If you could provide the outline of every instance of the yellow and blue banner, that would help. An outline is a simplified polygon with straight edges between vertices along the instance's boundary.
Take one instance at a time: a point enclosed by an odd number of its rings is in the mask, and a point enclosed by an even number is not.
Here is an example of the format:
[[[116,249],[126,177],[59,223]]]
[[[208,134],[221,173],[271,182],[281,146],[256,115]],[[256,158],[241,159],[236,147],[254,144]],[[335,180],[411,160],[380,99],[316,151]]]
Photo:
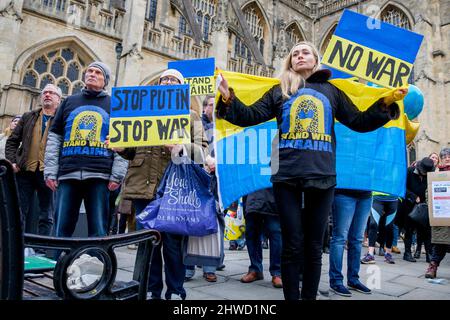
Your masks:
[[[191,96],[206,95],[214,95],[215,93],[214,70],[215,72],[215,58],[205,58],[203,59],[184,60],[178,61],[173,61],[168,63],[168,68],[178,70],[182,74],[185,79],[185,84],[190,84],[190,92]]]
[[[405,193],[406,175],[406,149],[405,134],[413,138],[419,127],[410,122],[403,111],[403,103],[398,101],[402,114],[398,120],[388,122],[385,126],[369,133],[356,133],[336,121],[335,126],[337,145],[336,158],[338,187],[343,188],[384,192],[402,197]],[[243,128],[234,125],[223,119],[215,119],[216,133],[216,152],[217,162],[216,169],[218,180],[220,204],[224,209],[240,197],[260,189],[271,187],[270,160],[273,140],[278,132],[275,119],[250,127]],[[223,75],[235,92],[236,96],[246,105],[251,105],[259,99],[271,88],[279,83],[278,79],[260,77],[244,74],[222,71]],[[393,94],[394,90],[385,88],[375,88],[347,79],[335,79],[329,81],[344,92],[360,110],[365,110],[377,100]]]
[[[153,146],[171,144],[182,144],[190,142],[190,96],[189,85],[167,85],[163,86],[147,86],[125,87],[116,87],[112,88],[111,106],[109,130],[110,142],[110,147],[126,147]]]
[[[338,70],[361,78],[385,87],[394,88],[405,86],[411,73],[415,59],[423,39],[422,35],[395,26],[381,21],[368,23],[376,19],[348,10],[344,10],[343,14],[324,54],[322,63]]]

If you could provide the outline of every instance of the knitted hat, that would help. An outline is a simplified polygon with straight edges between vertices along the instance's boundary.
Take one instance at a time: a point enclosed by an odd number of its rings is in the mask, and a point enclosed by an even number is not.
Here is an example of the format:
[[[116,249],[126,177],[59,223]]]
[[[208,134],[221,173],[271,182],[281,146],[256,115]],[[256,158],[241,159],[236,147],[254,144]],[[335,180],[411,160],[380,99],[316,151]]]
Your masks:
[[[172,76],[176,78],[180,81],[180,84],[184,84],[184,78],[183,76],[178,70],[174,69],[168,69],[161,74],[159,82],[160,82],[163,77],[168,76]]]
[[[94,67],[99,69],[102,71],[104,78],[104,83],[105,81],[104,88],[108,85],[110,79],[111,73],[110,69],[106,64],[99,61],[95,61],[90,64],[89,64],[88,68],[90,67]]]
[[[433,160],[427,157],[425,157],[416,164],[416,167],[421,174],[425,174],[428,172],[432,172],[436,169],[435,168]]]

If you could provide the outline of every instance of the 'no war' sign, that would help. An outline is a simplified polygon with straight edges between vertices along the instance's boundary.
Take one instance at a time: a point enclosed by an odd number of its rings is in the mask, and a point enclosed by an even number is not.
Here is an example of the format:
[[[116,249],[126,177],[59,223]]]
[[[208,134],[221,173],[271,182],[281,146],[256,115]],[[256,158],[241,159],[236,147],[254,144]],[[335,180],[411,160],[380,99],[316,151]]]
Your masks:
[[[423,39],[422,35],[380,21],[374,29],[373,23],[368,24],[373,18],[348,10],[344,10],[343,14],[323,56],[322,63],[349,74],[356,76],[385,87],[394,88],[406,86],[418,51]]]
[[[167,85],[163,86],[152,86],[118,87],[112,88],[110,120],[109,134],[111,147],[124,147],[153,146],[171,144],[182,144],[190,142],[190,98],[189,85]]]

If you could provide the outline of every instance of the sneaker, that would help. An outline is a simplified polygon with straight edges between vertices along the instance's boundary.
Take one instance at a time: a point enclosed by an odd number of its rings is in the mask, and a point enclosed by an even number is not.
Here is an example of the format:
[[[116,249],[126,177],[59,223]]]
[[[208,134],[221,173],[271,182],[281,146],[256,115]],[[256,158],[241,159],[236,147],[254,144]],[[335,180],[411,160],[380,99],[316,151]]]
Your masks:
[[[237,245],[234,243],[230,243],[229,247],[229,251],[230,250],[232,251],[237,250]]]
[[[353,284],[347,284],[349,289],[352,290],[365,294],[371,294],[372,292],[370,289],[365,286],[360,282],[359,281]]]
[[[274,288],[280,288],[284,287],[282,285],[282,280],[280,275],[274,275],[276,276],[272,276],[272,284]]]
[[[395,264],[395,262],[391,254],[390,253],[386,253],[384,256],[385,260],[384,261],[389,264]]]
[[[209,272],[204,272],[203,275],[203,279],[204,277],[207,282],[216,282],[217,280],[217,275],[216,277],[215,273]]]
[[[375,264],[375,260],[374,255],[372,255],[369,253],[368,253],[361,259],[361,263],[364,264]]]
[[[335,293],[341,296],[347,297],[351,297],[352,295],[352,293],[343,285],[330,285],[330,289]]]
[[[177,294],[172,294],[170,298],[166,299],[169,300],[184,300],[186,299]]]

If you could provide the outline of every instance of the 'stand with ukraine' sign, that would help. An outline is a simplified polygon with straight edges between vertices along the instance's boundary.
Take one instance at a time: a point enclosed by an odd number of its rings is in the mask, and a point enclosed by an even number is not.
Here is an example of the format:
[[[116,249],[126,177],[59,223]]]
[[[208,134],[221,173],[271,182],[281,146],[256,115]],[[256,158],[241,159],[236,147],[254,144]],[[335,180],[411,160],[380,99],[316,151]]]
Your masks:
[[[324,54],[322,63],[336,69],[380,85],[384,87],[393,88],[403,87],[407,85],[417,53],[423,39],[422,35],[379,21],[375,25],[367,22],[375,20],[373,18],[344,9],[343,14]]]
[[[109,133],[111,147],[124,147],[153,146],[171,144],[181,144],[190,142],[190,100],[189,85],[169,85],[165,86],[152,86],[122,87],[112,88],[111,107]]]
[[[215,70],[215,58],[206,58],[204,59],[199,59],[178,61],[168,62],[168,69],[176,69],[182,74],[185,79],[185,84],[190,84],[190,92],[191,96],[206,95],[215,95],[214,69]]]

